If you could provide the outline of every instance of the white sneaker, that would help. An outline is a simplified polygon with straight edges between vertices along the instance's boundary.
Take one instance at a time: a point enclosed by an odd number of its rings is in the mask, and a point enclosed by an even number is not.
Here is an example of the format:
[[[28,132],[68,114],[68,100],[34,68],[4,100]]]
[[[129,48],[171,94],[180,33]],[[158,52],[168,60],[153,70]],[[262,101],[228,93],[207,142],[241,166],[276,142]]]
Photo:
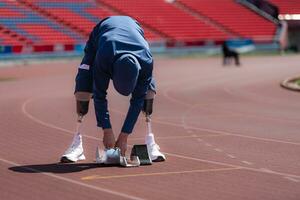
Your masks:
[[[152,161],[155,162],[165,161],[166,159],[165,155],[164,154],[160,152],[160,149],[159,145],[156,144],[154,137],[155,136],[151,133],[146,136],[145,142],[147,145],[147,147],[148,153]]]
[[[80,133],[79,133],[74,136],[72,143],[62,156],[60,161],[63,163],[75,162],[79,160],[85,160],[85,157],[83,151],[82,141],[82,137]]]

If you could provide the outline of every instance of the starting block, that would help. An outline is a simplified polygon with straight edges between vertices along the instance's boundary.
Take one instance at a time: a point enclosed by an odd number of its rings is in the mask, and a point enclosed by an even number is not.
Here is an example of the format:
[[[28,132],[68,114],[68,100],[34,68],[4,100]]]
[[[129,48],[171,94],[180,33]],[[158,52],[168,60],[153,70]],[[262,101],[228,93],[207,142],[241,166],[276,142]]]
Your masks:
[[[120,165],[124,167],[137,167],[141,165],[149,165],[153,164],[148,153],[147,145],[145,144],[137,144],[139,145],[134,145],[131,152],[130,159],[126,158],[127,157],[121,156],[120,148],[116,148],[101,150],[97,147],[96,154],[96,163],[100,164],[109,165]]]
[[[127,158],[123,156],[121,156],[120,150],[119,148],[115,148],[103,150],[99,150],[98,146],[97,148],[96,153],[96,162],[97,164],[112,165],[119,165],[125,167],[136,167],[140,166],[141,163],[140,162],[139,157],[135,156],[131,156],[130,159]]]
[[[145,144],[137,144],[139,145],[134,145],[131,152],[131,157],[135,157],[135,156],[139,158],[140,162],[140,165],[151,165],[152,163],[152,161],[148,153],[147,145]]]

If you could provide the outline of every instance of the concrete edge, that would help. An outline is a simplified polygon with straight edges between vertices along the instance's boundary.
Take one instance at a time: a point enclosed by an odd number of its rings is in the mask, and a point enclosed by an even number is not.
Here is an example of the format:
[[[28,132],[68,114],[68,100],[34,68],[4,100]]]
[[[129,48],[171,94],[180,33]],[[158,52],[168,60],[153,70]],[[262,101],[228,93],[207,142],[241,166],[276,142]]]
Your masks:
[[[296,91],[300,92],[300,87],[299,85],[294,83],[294,81],[300,79],[300,77],[298,76],[296,77],[291,77],[284,80],[280,83],[281,87],[285,88],[286,89],[293,90],[291,91]]]

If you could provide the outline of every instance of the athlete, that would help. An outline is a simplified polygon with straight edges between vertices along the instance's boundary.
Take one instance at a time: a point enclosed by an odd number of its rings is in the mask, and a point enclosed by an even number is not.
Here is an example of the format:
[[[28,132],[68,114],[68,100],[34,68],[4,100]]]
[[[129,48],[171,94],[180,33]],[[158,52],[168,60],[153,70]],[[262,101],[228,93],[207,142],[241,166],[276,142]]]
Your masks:
[[[153,68],[153,59],[147,42],[144,37],[144,32],[138,22],[130,17],[126,16],[113,16],[104,19],[97,24],[93,29],[85,46],[83,59],[79,67],[76,78],[75,95],[77,102],[77,114],[81,117],[87,113],[90,97],[93,96],[97,122],[97,126],[102,128],[103,132],[103,144],[106,149],[119,148],[123,157],[127,148],[127,141],[133,130],[136,122],[141,111],[148,117],[152,114],[154,97],[156,93],[154,79],[152,74]],[[112,80],[114,88],[119,94],[127,96],[131,95],[129,108],[121,130],[116,141],[111,123],[106,95],[110,80]],[[82,136],[78,133],[74,138],[72,144],[62,157],[61,161],[74,162],[85,159],[82,146]],[[155,142],[153,134],[146,137],[146,141],[149,155],[152,161],[164,161],[166,156],[159,151],[159,147]]]

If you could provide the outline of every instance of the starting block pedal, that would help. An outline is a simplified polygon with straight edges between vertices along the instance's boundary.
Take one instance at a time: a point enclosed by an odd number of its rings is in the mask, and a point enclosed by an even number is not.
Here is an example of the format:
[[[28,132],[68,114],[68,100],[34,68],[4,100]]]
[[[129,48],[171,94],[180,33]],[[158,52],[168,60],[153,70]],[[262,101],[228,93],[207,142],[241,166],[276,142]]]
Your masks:
[[[140,166],[140,162],[138,157],[136,156],[131,156],[130,159],[126,158],[125,156],[121,156],[120,149],[118,148],[116,148],[101,150],[97,147],[96,152],[96,162],[97,164],[112,165],[119,165],[123,167],[136,167]]]
[[[145,144],[136,144],[138,145],[134,145],[132,149],[130,157],[138,157],[140,162],[140,165],[151,165],[152,163],[152,161],[148,153],[147,145]]]

